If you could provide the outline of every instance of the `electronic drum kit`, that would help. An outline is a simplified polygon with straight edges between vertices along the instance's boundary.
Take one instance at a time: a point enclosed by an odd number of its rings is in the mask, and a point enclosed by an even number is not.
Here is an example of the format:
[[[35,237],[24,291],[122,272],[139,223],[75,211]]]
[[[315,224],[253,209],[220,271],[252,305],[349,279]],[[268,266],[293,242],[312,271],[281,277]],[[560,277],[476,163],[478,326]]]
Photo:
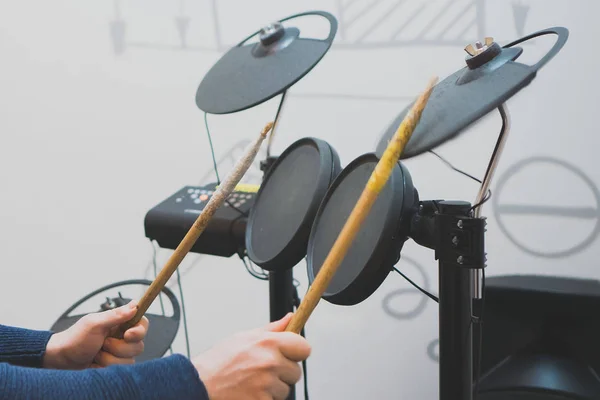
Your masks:
[[[399,160],[321,298],[333,304],[350,306],[364,301],[378,289],[401,256],[403,244],[409,239],[434,250],[440,265],[440,399],[472,399],[471,319],[475,302],[480,299],[481,271],[485,266],[484,236],[485,220],[480,217],[481,201],[475,204],[438,200],[422,201],[405,165]],[[331,144],[319,138],[306,137],[294,142],[269,164],[247,220],[245,243],[248,256],[255,264],[272,274],[290,270],[305,257],[309,284],[314,282],[326,257],[396,130],[411,108],[412,103],[392,120],[374,151],[361,155],[343,167],[338,154]],[[556,27],[537,32],[501,46],[490,38],[467,47],[466,65],[436,85],[416,127],[400,158],[405,159],[417,156],[455,138],[472,124],[495,109],[500,110],[504,123],[508,124],[504,103],[531,83],[538,71],[562,49],[568,39],[568,29]],[[196,105],[206,113],[227,114],[249,109],[287,91],[315,67],[332,46],[337,30],[336,18],[327,12],[315,11],[289,16],[250,35],[222,56],[201,81],[196,96]],[[557,41],[544,57],[533,66],[517,62],[524,49],[518,44],[543,35],[557,35]],[[330,23],[330,32],[325,40],[302,37],[300,30],[292,25],[295,18],[318,15]],[[501,135],[487,170],[478,201],[486,193],[505,138]],[[458,344],[459,333],[470,339],[466,343]],[[255,43],[248,42],[257,35],[259,40]]]

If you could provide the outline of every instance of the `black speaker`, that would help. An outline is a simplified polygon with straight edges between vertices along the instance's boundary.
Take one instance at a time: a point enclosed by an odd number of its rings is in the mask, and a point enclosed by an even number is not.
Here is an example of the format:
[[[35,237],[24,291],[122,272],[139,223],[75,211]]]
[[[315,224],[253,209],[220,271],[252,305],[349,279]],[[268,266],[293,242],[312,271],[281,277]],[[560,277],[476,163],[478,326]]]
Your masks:
[[[600,281],[544,276],[517,275],[492,277],[485,280],[485,302],[481,348],[481,366],[477,400],[600,400],[600,343]],[[474,379],[478,377],[480,327],[474,324]]]

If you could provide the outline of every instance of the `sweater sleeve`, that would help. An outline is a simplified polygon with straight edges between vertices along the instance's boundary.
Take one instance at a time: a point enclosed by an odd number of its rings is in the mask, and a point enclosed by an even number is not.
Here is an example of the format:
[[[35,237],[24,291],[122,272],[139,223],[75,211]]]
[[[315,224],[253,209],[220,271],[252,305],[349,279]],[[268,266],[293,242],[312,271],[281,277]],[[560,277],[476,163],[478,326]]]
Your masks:
[[[38,331],[0,325],[0,362],[8,363],[13,365],[40,368],[42,367],[42,362],[46,347],[49,340],[53,332],[45,331]]]
[[[117,400],[158,399],[209,400],[206,389],[192,363],[185,357],[178,354],[132,365],[114,366],[76,371],[41,369],[46,346],[53,332],[37,331],[0,325],[0,400],[42,399],[55,400],[94,400],[98,399]]]
[[[0,400],[18,400],[33,399],[56,400],[150,400],[158,399],[199,400],[209,400],[207,392],[194,367],[186,357],[178,354],[132,365],[114,366],[74,371],[53,370],[16,366],[0,362]]]

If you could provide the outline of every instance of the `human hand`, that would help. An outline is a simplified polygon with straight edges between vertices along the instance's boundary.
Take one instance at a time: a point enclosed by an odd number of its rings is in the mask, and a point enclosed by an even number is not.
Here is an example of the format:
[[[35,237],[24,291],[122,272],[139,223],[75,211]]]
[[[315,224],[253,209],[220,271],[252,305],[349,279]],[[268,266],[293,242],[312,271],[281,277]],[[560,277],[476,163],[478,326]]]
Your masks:
[[[137,303],[133,301],[128,304],[111,310],[86,315],[65,331],[53,334],[48,342],[43,362],[43,368],[76,370],[94,367],[104,367],[115,364],[131,364],[135,362],[134,357],[142,353],[144,349],[144,339],[147,333],[149,320],[145,317],[136,325],[125,332],[122,339],[111,337],[122,323],[129,321],[136,315]]]
[[[284,331],[291,318],[291,313],[282,319],[269,324],[265,327],[234,335],[192,360],[207,390],[210,400],[244,399],[253,400],[285,400],[289,394],[290,386],[298,382],[301,376],[301,369],[298,363],[309,357],[311,349],[307,341],[301,336],[294,333]]]

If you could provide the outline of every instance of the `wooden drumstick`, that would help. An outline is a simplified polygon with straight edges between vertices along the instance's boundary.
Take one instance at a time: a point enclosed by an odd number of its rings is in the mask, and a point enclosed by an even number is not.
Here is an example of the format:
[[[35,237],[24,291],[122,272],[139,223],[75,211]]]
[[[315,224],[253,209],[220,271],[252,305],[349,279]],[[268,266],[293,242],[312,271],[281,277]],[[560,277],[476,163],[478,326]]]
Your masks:
[[[117,335],[121,338],[125,331],[136,325],[141,319],[178,267],[205,229],[214,214],[232,192],[252,164],[259,150],[262,143],[273,126],[272,121],[265,126],[256,140],[248,146],[244,155],[237,163],[232,171],[216,190],[207,204],[181,242],[174,251],[160,272],[149,287],[137,305],[137,312],[133,318],[120,326]]]
[[[343,227],[317,275],[287,327],[286,331],[299,334],[324,293],[342,261],[379,194],[386,184],[391,174],[420,119],[422,113],[439,78],[435,77],[430,80],[426,89],[419,97],[406,115],[378,163],[359,199]]]

